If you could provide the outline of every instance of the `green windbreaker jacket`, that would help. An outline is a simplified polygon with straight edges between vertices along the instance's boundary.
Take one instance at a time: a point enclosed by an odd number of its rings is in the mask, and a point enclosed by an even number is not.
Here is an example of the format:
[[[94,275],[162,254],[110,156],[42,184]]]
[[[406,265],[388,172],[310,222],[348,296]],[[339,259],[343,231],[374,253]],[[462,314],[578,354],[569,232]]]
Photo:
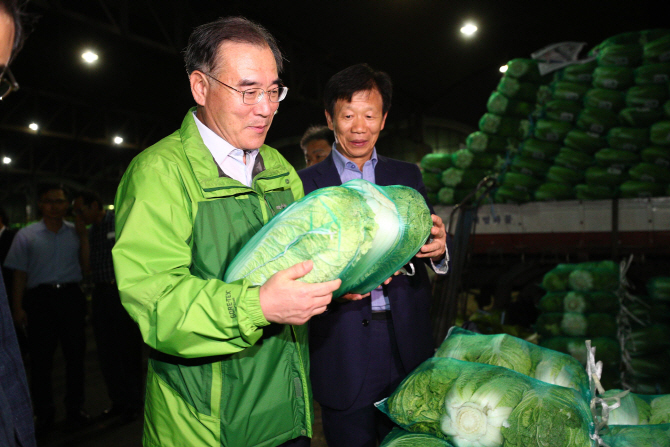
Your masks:
[[[295,171],[277,151],[265,145],[260,148],[255,167],[252,188],[247,187],[221,173],[198,133],[191,109],[187,114],[180,129],[135,157],[121,180],[115,200],[117,241],[113,250],[115,272],[123,305],[139,326],[144,340],[152,349],[148,367],[145,413],[144,446],[224,446],[231,447],[274,446],[302,435],[311,436],[313,415],[308,375],[309,367],[306,326],[272,325],[263,317],[259,301],[259,289],[242,280],[228,285],[222,281],[226,268],[243,245],[278,212],[303,195],[302,184]]]

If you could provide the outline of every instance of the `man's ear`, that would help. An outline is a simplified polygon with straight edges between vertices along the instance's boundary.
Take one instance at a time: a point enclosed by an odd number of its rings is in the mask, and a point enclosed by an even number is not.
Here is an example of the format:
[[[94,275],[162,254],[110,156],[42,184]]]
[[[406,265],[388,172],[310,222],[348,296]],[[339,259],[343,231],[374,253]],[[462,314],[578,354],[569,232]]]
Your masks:
[[[189,79],[192,95],[196,103],[200,106],[205,106],[208,92],[210,85],[204,74],[197,70],[195,70],[190,74]]]
[[[386,112],[383,117],[380,130],[383,130],[385,125],[386,117],[387,119],[388,112]]]
[[[333,131],[334,131],[334,128],[332,118],[327,110],[324,111],[327,122],[328,128]]]

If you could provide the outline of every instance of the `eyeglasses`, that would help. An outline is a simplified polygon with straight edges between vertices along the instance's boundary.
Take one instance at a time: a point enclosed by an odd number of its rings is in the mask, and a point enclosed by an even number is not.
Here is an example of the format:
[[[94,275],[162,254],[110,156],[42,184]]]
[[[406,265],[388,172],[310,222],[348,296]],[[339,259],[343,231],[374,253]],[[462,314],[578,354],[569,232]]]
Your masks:
[[[19,85],[16,81],[9,67],[5,66],[0,73],[0,100],[2,100],[8,96],[12,91],[16,91],[19,89]]]
[[[288,91],[288,87],[282,86],[266,91],[260,88],[252,88],[242,91],[236,89],[220,81],[208,73],[202,72],[206,75],[217,82],[237,92],[242,94],[243,103],[249,105],[254,105],[259,103],[267,93],[270,102],[277,103],[285,99]]]

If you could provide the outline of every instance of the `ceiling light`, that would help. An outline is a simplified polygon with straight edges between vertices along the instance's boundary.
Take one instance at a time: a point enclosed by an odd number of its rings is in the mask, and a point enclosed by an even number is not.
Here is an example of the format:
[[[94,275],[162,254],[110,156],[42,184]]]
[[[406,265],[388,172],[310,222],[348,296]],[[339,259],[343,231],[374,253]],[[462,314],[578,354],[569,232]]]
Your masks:
[[[29,129],[33,131],[37,131],[39,128],[38,124],[34,122],[33,122],[28,125]]]
[[[122,137],[118,136],[115,136],[113,140],[114,143],[118,145],[120,145],[124,141]]]
[[[3,164],[7,165],[11,163],[12,161],[13,160],[9,157],[5,157],[7,156],[3,157],[2,162]]]
[[[508,65],[504,65],[500,67],[499,70],[502,73],[506,73],[508,69]]]
[[[112,204],[108,205],[108,210],[114,210],[114,206],[115,205]]]
[[[471,23],[466,23],[462,28],[461,26],[460,32],[468,37],[474,35],[477,30],[478,30],[477,26]]]
[[[95,53],[89,50],[88,50],[83,53],[82,54],[81,56],[84,61],[89,64],[93,64],[95,62],[99,59],[99,56]]]

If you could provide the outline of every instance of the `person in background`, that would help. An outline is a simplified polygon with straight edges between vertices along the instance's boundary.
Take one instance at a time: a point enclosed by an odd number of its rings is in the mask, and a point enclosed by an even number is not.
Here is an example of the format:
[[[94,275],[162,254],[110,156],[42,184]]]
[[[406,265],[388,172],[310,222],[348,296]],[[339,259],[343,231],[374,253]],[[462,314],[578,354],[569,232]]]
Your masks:
[[[264,143],[275,113],[288,91],[279,77],[283,61],[275,39],[265,28],[242,17],[225,17],[194,29],[184,55],[192,94],[197,106],[187,112],[180,129],[136,156],[120,182],[115,201],[117,241],[112,251],[117,282],[122,303],[137,324],[150,351],[146,387],[144,445],[272,447],[277,445],[308,446],[313,424],[306,322],[314,315],[324,312],[341,280],[309,285],[296,280],[310,272],[314,265],[308,260],[279,272],[258,288],[243,279],[229,284],[220,280],[236,254],[277,212],[303,196],[302,184],[295,171],[280,153]]]
[[[300,146],[304,153],[306,162],[306,167],[309,167],[324,160],[330,153],[334,142],[334,136],[332,131],[327,126],[319,125],[315,125],[309,127],[305,132],[300,142]]]
[[[120,416],[124,422],[129,422],[137,418],[143,406],[142,373],[142,340],[137,326],[132,320],[121,304],[114,273],[112,257],[112,251],[115,241],[115,211],[105,209],[99,196],[94,192],[83,191],[76,194],[73,203],[73,212],[77,220],[76,225],[91,225],[82,240],[84,248],[84,273],[93,285],[92,296],[92,321],[100,365],[112,406],[103,412],[103,418]]]
[[[33,417],[27,380],[10,308],[3,275],[6,270],[0,268],[0,445],[10,447],[36,447]],[[10,62],[22,46],[25,36],[23,28],[21,8],[17,0],[0,0],[0,99],[4,100],[18,86],[9,69]],[[8,224],[3,213],[2,224],[2,238],[4,242],[8,230],[3,226]],[[4,252],[0,261],[4,261]]]
[[[329,447],[375,447],[393,427],[391,421],[374,407],[374,403],[390,395],[406,375],[434,353],[429,312],[431,291],[425,263],[443,275],[448,269],[447,235],[441,218],[432,213],[433,224],[431,237],[412,261],[416,272],[414,276],[399,275],[360,299],[332,303],[324,314],[314,317],[309,324],[312,381],[315,399],[321,405],[324,433]],[[327,82],[324,92],[325,113],[329,129],[335,133],[335,148],[324,161],[299,172],[306,194],[321,188],[339,185],[353,179],[361,178],[382,186],[399,184],[415,188],[426,198],[426,192],[419,169],[416,165],[378,155],[375,146],[391,105],[392,85],[389,76],[360,63],[340,71]]]
[[[0,266],[2,266],[2,273],[5,280],[6,291],[9,292],[12,286],[10,275],[14,275],[11,270],[3,266],[6,257],[16,232],[9,228],[9,221],[8,216],[4,208],[0,206]]]
[[[14,320],[17,325],[27,327],[28,349],[31,360],[31,384],[37,431],[41,434],[51,429],[54,423],[55,409],[53,399],[52,380],[53,358],[59,341],[66,361],[66,428],[78,429],[89,422],[89,417],[82,409],[84,398],[84,370],[86,301],[79,284],[82,279],[80,260],[80,240],[73,224],[64,220],[69,204],[63,185],[49,184],[40,187],[38,191],[38,207],[42,216],[41,220],[18,231],[11,246],[4,265],[14,270],[14,282],[12,291]]]

